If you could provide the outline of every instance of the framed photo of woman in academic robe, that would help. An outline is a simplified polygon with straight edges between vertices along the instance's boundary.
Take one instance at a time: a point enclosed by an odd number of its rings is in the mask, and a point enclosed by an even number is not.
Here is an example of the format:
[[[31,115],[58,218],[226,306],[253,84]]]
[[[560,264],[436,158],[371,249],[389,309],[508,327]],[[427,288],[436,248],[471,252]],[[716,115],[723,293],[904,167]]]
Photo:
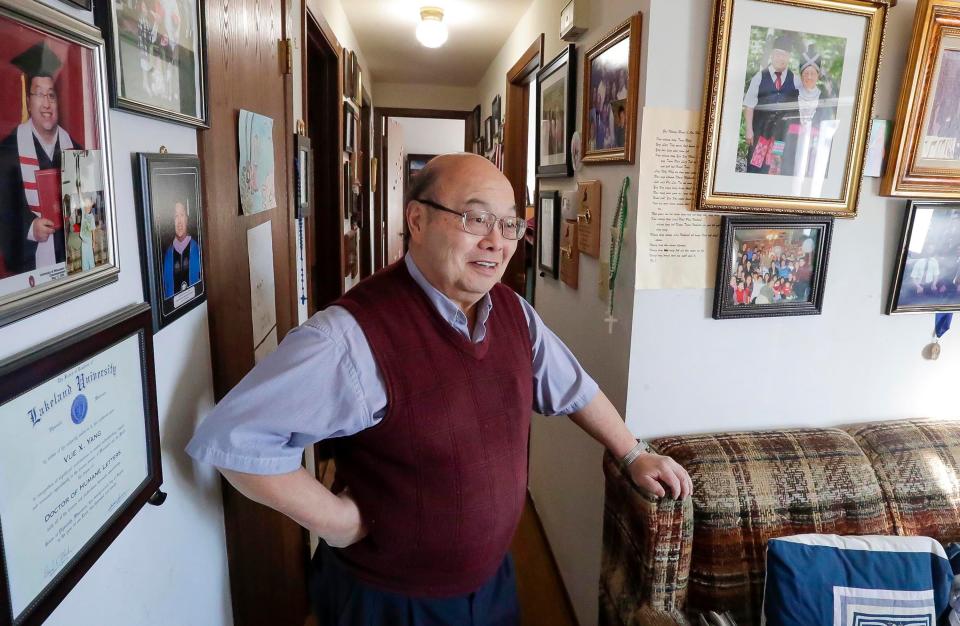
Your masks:
[[[896,116],[890,154],[880,189],[882,194],[895,196],[960,199],[960,2],[953,0],[921,0],[917,6],[910,49]]]
[[[105,73],[105,47],[97,29],[40,3],[16,3],[0,0],[0,327],[117,280],[118,272],[112,177],[109,128]]]
[[[200,128],[208,128],[207,117],[205,38],[203,0],[99,0],[95,3],[97,22],[105,36],[110,54],[109,60],[111,105],[116,108]]]
[[[713,0],[713,42],[708,51],[701,143],[702,166],[699,170],[697,210],[716,212],[765,212],[823,214],[852,217],[856,214],[883,32],[889,4],[887,0]]]
[[[199,160],[195,155],[138,153],[139,202],[138,221],[145,294],[152,306],[154,331],[158,331],[204,301],[206,296],[203,261],[203,209]]]

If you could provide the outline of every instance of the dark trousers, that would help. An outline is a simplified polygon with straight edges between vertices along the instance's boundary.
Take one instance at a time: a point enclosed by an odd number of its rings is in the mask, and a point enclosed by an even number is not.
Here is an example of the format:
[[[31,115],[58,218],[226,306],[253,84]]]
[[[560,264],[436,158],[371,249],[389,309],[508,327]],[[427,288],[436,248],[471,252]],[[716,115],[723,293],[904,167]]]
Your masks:
[[[321,543],[313,557],[310,575],[310,593],[314,611],[320,626],[516,626],[521,622],[512,557],[508,554],[494,576],[476,591],[465,595],[448,598],[424,598],[412,597],[377,589],[358,580],[346,570],[329,547]]]

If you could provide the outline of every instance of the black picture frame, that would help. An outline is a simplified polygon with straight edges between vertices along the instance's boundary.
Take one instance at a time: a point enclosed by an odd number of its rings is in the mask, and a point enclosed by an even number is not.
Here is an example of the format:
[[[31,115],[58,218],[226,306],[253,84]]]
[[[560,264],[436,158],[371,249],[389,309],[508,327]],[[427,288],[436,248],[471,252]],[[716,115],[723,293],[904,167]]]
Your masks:
[[[724,216],[721,225],[720,245],[713,313],[713,319],[732,319],[756,317],[775,317],[805,315],[817,315],[821,314],[834,221],[833,217],[819,216],[756,215],[752,216]],[[737,237],[738,232],[768,230],[761,259],[756,266],[749,260],[751,270],[758,269],[762,279],[766,256],[777,257],[777,266],[768,266],[770,296],[764,295],[754,298],[744,289],[745,297],[752,297],[750,302],[736,303],[736,290],[730,286],[731,279],[743,265],[740,252],[744,245],[753,251],[757,248]],[[777,280],[789,285],[789,295],[781,297]],[[791,239],[780,244],[777,231],[790,231]],[[786,276],[779,274],[781,257],[777,255],[777,247],[781,249],[783,262],[787,269]],[[801,243],[795,243],[800,236],[807,237]],[[736,259],[738,266],[737,271],[732,267]],[[802,288],[804,292],[802,300],[798,291]],[[815,242],[811,234],[815,231],[817,235]],[[735,260],[734,245],[738,252]],[[792,250],[785,250],[785,246],[790,246]],[[796,237],[794,231],[800,231]]]
[[[405,198],[407,192],[410,188],[412,177],[422,169],[429,161],[437,156],[436,154],[407,154],[404,160],[404,185],[403,190]]]
[[[536,177],[573,177],[573,166],[570,145],[576,122],[576,44],[569,44],[555,58],[537,72],[536,79],[536,167]],[[560,113],[560,120],[553,119],[548,121],[553,122],[561,121],[564,127],[560,132],[564,162],[545,165],[541,162],[545,140],[556,140],[544,136],[543,129],[548,120],[544,120],[543,84],[559,73],[565,85],[565,91],[562,99],[565,110]]]
[[[356,151],[357,125],[357,115],[353,106],[348,102],[344,102],[343,109],[344,131],[344,151],[352,155]]]
[[[295,178],[294,198],[295,218],[300,219],[310,216],[313,202],[313,153],[310,139],[307,135],[295,134],[294,174]]]
[[[495,120],[495,124],[499,126],[499,122],[501,119],[501,95],[497,94],[492,100],[491,109],[491,116]]]
[[[471,111],[470,124],[471,132],[474,139],[480,138],[482,135],[482,125],[481,108],[479,104]]]
[[[886,314],[945,312],[960,311],[960,201],[941,201],[909,200],[906,208],[901,234],[899,252],[893,274]],[[917,289],[923,289],[925,293],[908,292],[911,286],[903,284],[909,279]],[[922,234],[918,228],[925,224],[926,228]],[[923,286],[927,282],[931,283],[929,287]],[[920,246],[920,253],[914,252]],[[917,267],[922,260],[923,266]]]
[[[137,179],[138,223],[144,295],[153,312],[154,333],[159,331],[206,300],[204,257],[206,253],[204,244],[202,179],[199,158],[195,155],[182,154],[136,153],[134,167]],[[185,228],[191,239],[186,265],[188,282],[178,288],[170,272],[174,270],[174,253],[173,242],[178,226],[177,205],[182,205],[187,216]],[[173,231],[169,227],[171,222],[174,226]]]
[[[542,276],[548,274],[554,279],[558,279],[560,270],[560,245],[561,207],[560,191],[555,190],[541,191],[537,194],[536,216],[537,234],[537,263]],[[551,208],[552,215],[544,216],[544,209],[548,204]]]
[[[184,0],[194,5],[188,13],[195,21],[195,51],[191,52],[189,47],[175,42],[173,38],[161,32],[159,17],[149,15],[117,14],[117,0],[98,0],[95,4],[95,19],[103,34],[107,47],[111,107],[196,128],[209,128],[207,89],[208,78],[206,53],[205,2],[201,0]],[[181,61],[193,68],[190,76],[180,75]],[[176,82],[172,78],[172,71],[164,64],[173,64],[167,56],[176,59]],[[126,74],[130,68],[140,68],[142,74],[139,80]],[[151,29],[143,25],[142,20],[151,18],[156,20],[155,28]],[[162,100],[180,100],[180,111]],[[181,37],[187,35],[194,39],[194,33],[182,32],[183,24],[188,21],[181,18]],[[126,55],[121,48],[124,44],[128,46]],[[152,65],[148,72],[143,64]]]
[[[0,624],[7,626],[37,626],[45,621],[148,501],[161,505],[164,495],[159,490],[162,483],[161,452],[158,422],[151,314],[148,306],[144,303],[133,305],[78,330],[67,333],[0,363],[0,407],[109,349],[135,338],[139,351],[140,380],[143,401],[142,412],[145,453],[147,462],[143,479],[107,519],[57,572],[46,585],[18,615],[13,615],[10,586],[10,569],[3,542],[2,528],[4,520],[0,519]],[[72,392],[74,403],[66,403],[44,415],[41,419],[55,419],[56,413],[62,409],[77,425],[76,404],[82,394],[75,384]],[[99,385],[109,384],[109,378],[95,381]],[[0,409],[5,419],[12,417]],[[99,400],[91,396],[91,405]],[[83,412],[88,404],[84,397]],[[135,407],[129,407],[131,418]]]
[[[343,162],[343,177],[342,182],[344,209],[344,217],[347,219],[353,219],[356,208],[356,194],[354,193],[353,176],[353,165],[350,160]]]
[[[484,128],[484,153],[488,153],[493,149],[495,138],[495,132],[496,134],[494,119],[492,116],[488,116],[485,121]]]
[[[65,4],[78,8],[89,11],[93,9],[93,5],[92,0],[60,0]]]

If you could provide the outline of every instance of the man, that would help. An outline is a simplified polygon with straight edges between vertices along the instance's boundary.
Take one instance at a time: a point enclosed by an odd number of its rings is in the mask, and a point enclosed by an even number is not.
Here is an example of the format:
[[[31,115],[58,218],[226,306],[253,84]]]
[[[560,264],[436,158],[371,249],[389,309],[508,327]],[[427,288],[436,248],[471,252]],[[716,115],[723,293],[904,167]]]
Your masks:
[[[165,251],[162,272],[162,283],[164,298],[169,298],[195,284],[199,282],[201,271],[201,259],[199,246],[188,233],[189,212],[184,202],[176,202],[174,206],[174,239]]]
[[[566,415],[620,458],[639,487],[652,495],[682,498],[692,493],[689,476],[670,458],[643,453],[612,404],[532,308],[499,281],[525,230],[509,182],[489,161],[473,154],[434,157],[413,182],[405,203],[410,247],[407,257],[356,286],[336,303],[291,333],[207,417],[186,450],[197,459],[215,464],[235,487],[250,498],[281,511],[325,540],[314,555],[313,596],[321,624],[392,624],[518,624],[518,615],[509,546],[524,505],[527,483],[527,446],[531,411]],[[300,466],[303,445],[333,437],[336,478],[332,494]]]
[[[42,177],[51,171],[59,181],[62,151],[77,147],[67,132],[59,126],[59,102],[55,79],[62,62],[43,40],[13,59],[11,63],[23,71],[27,118],[0,145],[0,252],[10,273],[16,274],[52,266],[65,261],[65,241],[62,218],[57,224],[51,217],[60,213],[60,189],[57,183],[54,195],[38,183],[38,174]]]
[[[748,146],[747,173],[777,173],[792,175],[790,171],[779,171],[775,150],[780,149],[781,156],[787,127],[784,121],[786,114],[796,107],[799,91],[795,83],[793,72],[789,68],[791,41],[789,37],[782,35],[774,41],[769,66],[753,75],[743,99],[746,133],[745,139]]]

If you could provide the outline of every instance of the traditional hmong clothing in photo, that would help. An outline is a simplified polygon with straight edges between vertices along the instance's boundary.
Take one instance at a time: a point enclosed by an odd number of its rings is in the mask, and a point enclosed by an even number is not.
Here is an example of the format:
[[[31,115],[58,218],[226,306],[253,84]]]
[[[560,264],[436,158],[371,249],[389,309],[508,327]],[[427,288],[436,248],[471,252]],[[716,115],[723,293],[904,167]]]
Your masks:
[[[747,157],[747,171],[751,173],[782,173],[778,157],[783,154],[783,143],[787,129],[785,119],[788,114],[795,110],[798,94],[795,75],[787,66],[778,72],[772,64],[753,76],[744,97],[743,107],[753,110],[752,129],[754,140]],[[788,38],[780,37],[774,44],[774,50],[788,51],[791,46]]]

